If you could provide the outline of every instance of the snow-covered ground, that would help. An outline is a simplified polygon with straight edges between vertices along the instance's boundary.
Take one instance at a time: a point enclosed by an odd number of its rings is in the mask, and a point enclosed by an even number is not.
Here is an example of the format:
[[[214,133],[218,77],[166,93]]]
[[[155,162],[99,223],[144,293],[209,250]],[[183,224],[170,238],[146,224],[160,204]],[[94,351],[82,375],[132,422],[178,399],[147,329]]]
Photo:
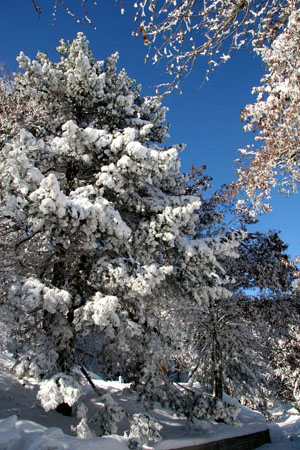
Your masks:
[[[300,449],[300,416],[298,413],[298,411],[290,407],[290,405],[282,403],[273,412],[273,420],[268,423],[272,444],[266,444],[260,447],[259,450],[291,450]]]
[[[74,417],[65,417],[54,411],[48,412],[44,411],[36,398],[37,387],[32,380],[17,380],[13,373],[12,368],[13,363],[8,354],[0,354],[0,420],[0,450],[50,450],[55,449],[82,450],[107,449],[112,450],[127,449],[127,439],[122,436],[124,431],[128,430],[128,421],[122,421],[118,431],[120,435],[80,440],[75,437],[71,427],[78,423],[78,419]],[[281,450],[300,449],[300,415],[292,410],[287,411],[289,405],[280,405],[272,411],[275,421],[267,424],[264,418],[261,414],[242,407],[238,418],[243,426],[235,427],[224,424],[213,424],[203,423],[203,431],[194,432],[189,428],[186,419],[174,417],[171,411],[158,405],[151,415],[162,424],[161,434],[163,438],[161,442],[143,447],[147,449],[165,450],[172,448],[178,448],[262,430],[269,426],[271,432],[272,444],[261,446],[262,450],[275,449]],[[98,387],[108,390],[116,401],[129,413],[144,412],[143,408],[136,400],[135,394],[130,390],[129,385],[117,382],[106,382],[97,378],[93,381]],[[98,400],[93,391],[86,394],[85,401],[91,409],[96,408]],[[237,402],[234,400],[227,398],[228,401]]]

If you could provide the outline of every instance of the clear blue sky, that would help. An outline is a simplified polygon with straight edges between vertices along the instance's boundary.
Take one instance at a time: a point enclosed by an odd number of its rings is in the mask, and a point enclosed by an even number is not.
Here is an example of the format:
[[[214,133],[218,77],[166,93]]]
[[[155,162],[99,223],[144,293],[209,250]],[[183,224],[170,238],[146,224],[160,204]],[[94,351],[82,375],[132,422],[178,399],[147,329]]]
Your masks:
[[[251,94],[251,88],[258,84],[262,71],[259,58],[254,58],[250,52],[245,51],[234,56],[229,62],[218,69],[211,77],[210,82],[199,88],[204,75],[205,63],[200,61],[188,79],[184,83],[182,96],[175,92],[164,100],[164,104],[170,108],[167,118],[171,125],[171,136],[170,143],[187,143],[187,148],[182,154],[182,168],[187,171],[191,165],[198,166],[207,164],[207,173],[213,177],[216,188],[233,180],[236,166],[235,160],[238,156],[237,149],[251,142],[251,134],[243,132],[239,118],[241,109],[248,103],[253,102],[255,98]],[[118,50],[120,54],[119,69],[125,67],[129,75],[143,85],[143,95],[154,94],[154,85],[164,80],[163,66],[144,65],[145,48],[141,40],[132,37],[131,33],[135,26],[133,19],[133,8],[128,7],[122,17],[119,10],[114,8],[115,0],[99,0],[97,7],[90,4],[89,11],[97,30],[78,24],[59,7],[56,22],[52,25],[51,8],[52,0],[40,0],[42,14],[39,20],[30,0],[2,0],[0,6],[0,61],[4,63],[9,70],[14,71],[18,69],[15,59],[21,49],[29,57],[34,58],[38,50],[48,53],[51,58],[56,58],[55,48],[60,38],[72,40],[78,31],[82,31],[86,34],[95,57],[101,60]],[[300,253],[300,210],[299,194],[288,198],[275,194],[272,201],[273,213],[263,216],[254,228],[262,231],[270,229],[281,230],[282,239],[290,245],[289,252],[293,258]],[[68,2],[79,4],[81,0],[73,0]]]

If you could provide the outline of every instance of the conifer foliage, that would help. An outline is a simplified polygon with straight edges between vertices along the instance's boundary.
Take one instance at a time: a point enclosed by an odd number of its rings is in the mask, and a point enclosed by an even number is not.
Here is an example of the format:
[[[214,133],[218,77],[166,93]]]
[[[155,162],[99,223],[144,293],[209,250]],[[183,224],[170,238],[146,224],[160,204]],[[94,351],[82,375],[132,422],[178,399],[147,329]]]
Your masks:
[[[139,89],[123,70],[116,72],[117,54],[113,54],[104,62],[94,60],[84,35],[80,33],[71,44],[60,40],[58,62],[53,62],[42,52],[32,61],[22,53],[18,58],[19,66],[25,72],[14,77],[14,92],[21,106],[31,102],[41,113],[23,125],[18,115],[11,115],[12,125],[5,128],[0,158],[1,190],[1,216],[11,234],[10,249],[15,252],[14,269],[5,300],[6,317],[12,331],[11,346],[17,358],[17,370],[42,380],[38,396],[47,411],[65,403],[71,406],[81,397],[80,377],[74,369],[79,367],[84,375],[87,355],[98,361],[103,374],[114,376],[119,372],[132,381],[140,393],[140,397],[149,407],[154,400],[166,401],[186,412],[184,393],[169,384],[166,375],[169,363],[180,351],[187,337],[183,311],[195,305],[229,295],[222,283],[227,280],[217,260],[219,255],[230,255],[235,244],[233,237],[196,239],[195,225],[200,207],[199,196],[190,194],[189,176],[180,173],[179,146],[167,148],[160,145],[167,136],[166,111],[156,98],[142,98]],[[114,422],[123,418],[124,412],[106,395],[101,396],[107,410],[98,426],[102,434],[111,432]]]

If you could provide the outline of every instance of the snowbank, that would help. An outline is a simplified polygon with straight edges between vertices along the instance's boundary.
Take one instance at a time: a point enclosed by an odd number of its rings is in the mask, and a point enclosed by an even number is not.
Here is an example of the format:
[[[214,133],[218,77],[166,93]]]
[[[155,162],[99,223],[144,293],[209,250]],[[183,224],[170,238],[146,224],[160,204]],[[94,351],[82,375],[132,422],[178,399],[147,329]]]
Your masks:
[[[30,421],[17,420],[17,416],[12,416],[8,418],[0,421],[0,450],[64,450],[121,450],[128,449],[127,444],[127,439],[120,436],[112,436],[90,439],[78,439],[74,437],[65,435],[60,428],[53,427],[47,428]]]

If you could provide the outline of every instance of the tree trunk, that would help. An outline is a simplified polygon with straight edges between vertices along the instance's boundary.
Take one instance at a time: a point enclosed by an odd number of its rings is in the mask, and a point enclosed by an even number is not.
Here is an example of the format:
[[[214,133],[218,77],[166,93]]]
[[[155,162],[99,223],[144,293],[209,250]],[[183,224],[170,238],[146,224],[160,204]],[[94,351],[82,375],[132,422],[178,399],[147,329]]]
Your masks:
[[[216,327],[214,322],[212,335],[213,343],[212,357],[213,367],[213,394],[216,399],[221,400],[223,399],[223,391],[224,387],[223,376],[222,351],[217,332]]]

